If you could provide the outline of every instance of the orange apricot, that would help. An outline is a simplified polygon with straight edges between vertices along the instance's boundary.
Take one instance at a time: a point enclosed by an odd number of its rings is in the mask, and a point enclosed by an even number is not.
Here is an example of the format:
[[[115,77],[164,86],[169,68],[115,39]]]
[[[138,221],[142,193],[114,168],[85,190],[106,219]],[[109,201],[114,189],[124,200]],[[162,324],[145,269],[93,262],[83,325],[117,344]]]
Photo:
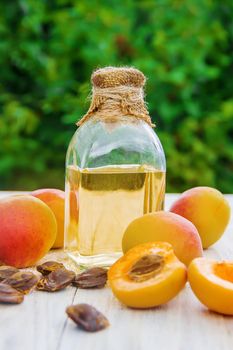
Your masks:
[[[108,280],[113,293],[123,304],[133,308],[149,308],[158,306],[167,302],[176,296],[186,283],[186,266],[177,259],[170,244],[165,242],[151,242],[139,245],[131,249],[110,267],[108,274]]]
[[[11,265],[20,268],[32,266],[47,253],[53,245],[56,237],[57,229],[57,225],[55,217],[52,211],[44,202],[39,199],[29,195],[14,195],[0,199],[0,261],[7,265]]]
[[[159,241],[169,242],[173,247],[175,254],[181,262],[187,265],[195,258],[202,256],[202,248],[201,241],[197,229],[191,222],[179,215],[170,212],[158,211],[150,214],[146,214],[132,221],[126,229],[122,241],[122,246],[123,252],[126,252],[133,247],[139,244],[148,242]]]
[[[31,193],[31,195],[41,200],[50,207],[50,208],[53,212],[56,218],[57,224],[57,234],[56,239],[54,243],[53,248],[59,248],[63,247],[64,243],[64,209],[65,195],[64,191],[57,189],[52,189],[48,188],[50,189],[42,189],[36,190]]]
[[[188,279],[191,287],[194,293],[201,303],[211,310],[219,313],[229,315],[233,315],[233,261],[223,261],[219,262],[212,259],[204,258],[198,258],[193,260],[188,269]]]
[[[196,227],[198,231],[202,241],[203,248],[207,248],[213,244],[220,239],[225,230],[230,218],[230,208],[229,204],[221,192],[213,188],[207,187],[196,187],[186,191],[181,195],[177,201],[175,201],[170,210],[172,212],[182,216],[187,219],[191,221]]]

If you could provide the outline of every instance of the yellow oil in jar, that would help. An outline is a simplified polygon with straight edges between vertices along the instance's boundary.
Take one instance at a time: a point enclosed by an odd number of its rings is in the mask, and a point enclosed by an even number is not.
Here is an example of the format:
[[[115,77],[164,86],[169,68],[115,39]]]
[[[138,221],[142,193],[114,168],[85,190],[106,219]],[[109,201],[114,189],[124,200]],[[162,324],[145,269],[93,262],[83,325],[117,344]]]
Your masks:
[[[65,248],[70,257],[79,264],[88,265],[111,265],[121,254],[121,244],[124,231],[130,222],[137,217],[147,213],[163,209],[165,189],[165,172],[160,171],[152,168],[137,165],[127,166],[104,167],[89,169],[80,169],[74,166],[67,167],[66,174],[66,193]]]

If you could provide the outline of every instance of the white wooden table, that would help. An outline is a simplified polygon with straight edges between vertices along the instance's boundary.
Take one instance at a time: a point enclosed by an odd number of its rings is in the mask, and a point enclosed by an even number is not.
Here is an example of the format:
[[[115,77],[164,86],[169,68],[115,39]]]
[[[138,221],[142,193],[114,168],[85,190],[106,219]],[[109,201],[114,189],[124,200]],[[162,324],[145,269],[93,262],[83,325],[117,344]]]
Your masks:
[[[95,350],[132,350],[161,350],[165,349],[180,350],[228,350],[233,349],[233,317],[226,317],[207,311],[195,297],[187,283],[186,287],[177,297],[167,304],[159,308],[148,310],[132,310],[125,307],[116,300],[108,287],[100,290],[81,290],[71,287],[56,293],[34,292],[27,296],[21,305],[0,305],[0,350],[62,350],[66,349]],[[107,316],[111,324],[109,328],[97,333],[87,333],[78,329],[72,321],[66,318],[65,310],[68,305],[86,302],[96,307]],[[205,252],[206,256],[217,258],[233,259],[233,222],[231,221],[225,234],[219,242]],[[178,195],[166,195],[166,206],[168,209]],[[225,196],[231,204],[233,211],[233,195]]]

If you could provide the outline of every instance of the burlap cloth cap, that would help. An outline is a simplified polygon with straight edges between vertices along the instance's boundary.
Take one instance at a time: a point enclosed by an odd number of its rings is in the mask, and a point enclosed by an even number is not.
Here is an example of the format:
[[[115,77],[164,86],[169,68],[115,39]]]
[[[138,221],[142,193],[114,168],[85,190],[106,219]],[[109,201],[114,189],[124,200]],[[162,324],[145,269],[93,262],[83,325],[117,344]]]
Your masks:
[[[143,120],[151,126],[153,125],[144,101],[144,94],[143,87],[145,84],[146,79],[143,73],[134,68],[120,67],[106,67],[94,71],[91,77],[92,87],[92,99],[90,107],[88,111],[77,124],[79,126],[81,125],[91,118],[95,118],[95,120],[103,120],[113,122],[117,121],[117,118],[122,115],[136,119]]]

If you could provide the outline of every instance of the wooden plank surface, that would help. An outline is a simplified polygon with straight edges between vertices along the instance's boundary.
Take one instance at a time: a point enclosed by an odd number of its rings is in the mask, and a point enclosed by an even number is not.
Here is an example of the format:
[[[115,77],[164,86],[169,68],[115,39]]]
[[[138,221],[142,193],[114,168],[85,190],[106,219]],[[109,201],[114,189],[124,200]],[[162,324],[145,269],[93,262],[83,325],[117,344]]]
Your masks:
[[[14,306],[0,305],[0,350],[57,350],[74,349],[97,350],[109,349],[113,350],[117,349],[150,350],[160,349],[187,350],[229,350],[233,348],[233,317],[226,317],[207,311],[195,297],[187,283],[186,287],[177,297],[167,304],[158,308],[144,311],[140,310],[130,310],[119,303],[112,294],[109,288],[98,290],[80,290],[70,287],[63,291],[52,294],[44,292],[34,292],[26,297],[23,304]],[[65,315],[65,307],[71,304],[82,302],[89,303],[101,310],[108,318],[111,324],[109,328],[101,332],[92,334],[86,333],[78,329]],[[231,221],[223,238],[205,253],[206,256],[233,260],[233,222]],[[166,206],[168,209],[178,195],[166,195]],[[226,195],[229,201],[233,211],[233,195]],[[7,193],[0,193],[1,196]]]

